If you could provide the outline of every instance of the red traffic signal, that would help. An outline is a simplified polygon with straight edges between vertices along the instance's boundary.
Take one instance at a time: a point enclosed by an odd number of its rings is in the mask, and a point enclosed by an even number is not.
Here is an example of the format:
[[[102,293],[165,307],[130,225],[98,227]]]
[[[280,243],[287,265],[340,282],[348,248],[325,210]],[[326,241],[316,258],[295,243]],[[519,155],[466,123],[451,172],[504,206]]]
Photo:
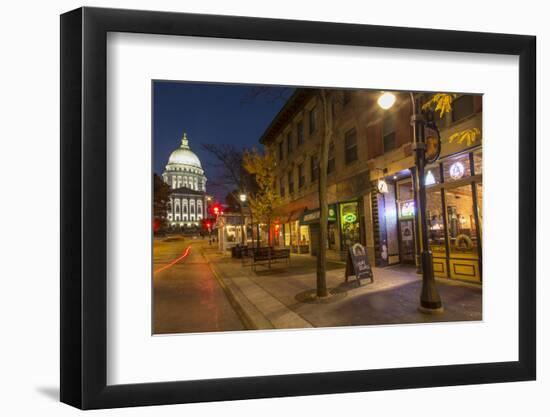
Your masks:
[[[218,203],[216,203],[212,205],[210,210],[212,211],[210,212],[216,216],[223,214],[223,210],[222,206]]]

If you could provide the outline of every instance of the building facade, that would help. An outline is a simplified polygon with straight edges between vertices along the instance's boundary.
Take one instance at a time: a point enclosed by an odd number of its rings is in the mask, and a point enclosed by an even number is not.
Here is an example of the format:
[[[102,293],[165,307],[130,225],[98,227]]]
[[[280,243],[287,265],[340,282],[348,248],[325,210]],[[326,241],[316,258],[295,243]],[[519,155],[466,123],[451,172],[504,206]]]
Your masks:
[[[329,107],[334,125],[329,151],[327,189],[329,209],[327,250],[330,259],[344,259],[348,247],[359,242],[367,247],[370,260],[380,267],[399,263],[415,265],[420,248],[416,196],[414,192],[414,161],[412,147],[413,133],[410,121],[412,111],[409,94],[397,94],[396,104],[387,111],[378,106],[379,91],[357,90],[332,90],[329,95]],[[481,128],[482,118],[481,96],[463,95],[454,99],[452,112],[435,120],[441,132],[442,148],[440,159],[426,170],[430,246],[434,254],[434,268],[437,275],[480,282],[481,277],[482,138],[479,134],[474,142],[449,141],[451,134],[466,129]],[[318,157],[324,120],[321,103],[315,89],[298,89],[275,118],[260,140],[277,158],[278,189],[283,201],[280,211],[280,227],[276,241],[279,245],[290,246],[293,252],[316,254],[318,250],[319,219],[318,188],[319,165]]]
[[[199,227],[203,218],[207,217],[206,177],[200,161],[196,154],[190,149],[189,142],[184,132],[180,147],[173,151],[170,155],[165,170],[162,175],[163,181],[171,187],[169,208],[167,218],[169,226],[173,228],[180,228],[184,229],[191,228],[195,229]]]

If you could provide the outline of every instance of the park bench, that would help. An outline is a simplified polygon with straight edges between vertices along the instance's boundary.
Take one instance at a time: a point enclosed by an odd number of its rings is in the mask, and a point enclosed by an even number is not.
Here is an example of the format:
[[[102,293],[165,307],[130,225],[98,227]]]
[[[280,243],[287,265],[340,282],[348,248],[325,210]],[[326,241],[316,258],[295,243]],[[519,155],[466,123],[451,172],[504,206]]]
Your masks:
[[[267,265],[270,269],[271,264],[286,261],[287,265],[290,261],[290,249],[275,249],[272,247],[260,247],[262,248],[257,248],[251,251],[252,253],[252,264],[253,270],[255,271],[257,265]]]
[[[238,245],[231,248],[231,254],[233,258],[238,258],[240,259],[248,256],[249,249],[247,245]]]

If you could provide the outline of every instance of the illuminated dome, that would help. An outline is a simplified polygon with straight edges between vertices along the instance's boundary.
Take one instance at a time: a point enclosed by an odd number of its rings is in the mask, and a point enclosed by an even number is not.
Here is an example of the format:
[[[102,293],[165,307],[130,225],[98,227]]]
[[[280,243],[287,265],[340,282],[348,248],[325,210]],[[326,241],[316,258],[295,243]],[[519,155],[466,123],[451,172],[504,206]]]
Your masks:
[[[185,133],[180,147],[173,151],[170,156],[168,162],[169,165],[183,165],[195,167],[202,168],[200,161],[196,154],[190,150],[187,137]]]
[[[164,172],[162,176],[165,183],[169,184],[173,190],[178,189],[183,187],[192,190],[205,192],[207,179],[202,168],[201,162],[195,153],[189,148],[189,142],[184,132],[180,147],[173,151],[170,155]]]

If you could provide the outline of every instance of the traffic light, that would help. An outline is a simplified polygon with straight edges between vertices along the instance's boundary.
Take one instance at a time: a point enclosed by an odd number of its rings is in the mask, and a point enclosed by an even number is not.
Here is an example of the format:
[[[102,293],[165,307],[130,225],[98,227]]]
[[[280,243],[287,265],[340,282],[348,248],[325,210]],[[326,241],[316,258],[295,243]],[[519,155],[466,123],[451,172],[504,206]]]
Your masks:
[[[215,215],[216,217],[223,214],[223,210],[221,205],[218,203],[214,203],[211,207],[211,214]]]

